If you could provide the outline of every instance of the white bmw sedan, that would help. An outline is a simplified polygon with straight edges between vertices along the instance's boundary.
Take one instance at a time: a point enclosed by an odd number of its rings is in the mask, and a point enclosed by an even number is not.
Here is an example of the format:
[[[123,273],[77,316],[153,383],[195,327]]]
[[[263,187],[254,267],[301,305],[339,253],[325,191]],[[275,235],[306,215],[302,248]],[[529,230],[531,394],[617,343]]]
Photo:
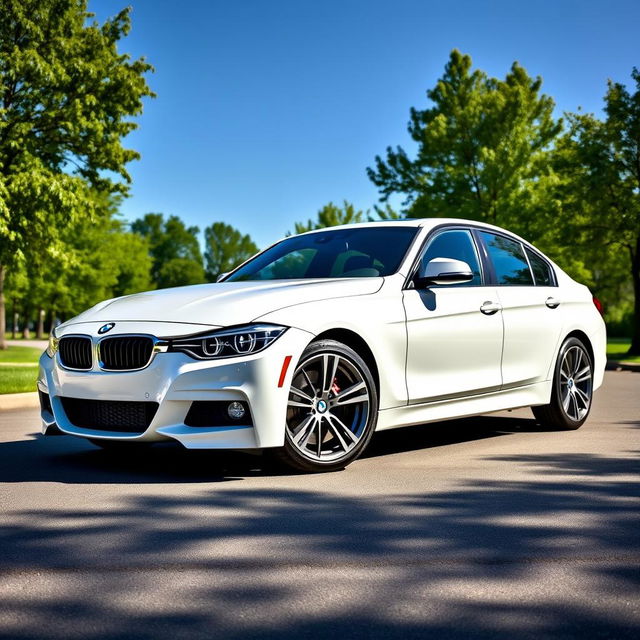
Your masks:
[[[528,242],[497,227],[456,219],[424,219],[340,226],[286,238],[247,261],[217,283],[148,292],[105,301],[58,327],[41,359],[38,383],[44,432],[57,430],[86,438],[101,446],[126,446],[172,439],[191,449],[268,449],[289,466],[306,472],[340,469],[359,456],[375,431],[519,407],[532,407],[537,421],[554,429],[577,429],[588,418],[594,390],[602,384],[605,361],[605,326],[588,289],[575,281]]]

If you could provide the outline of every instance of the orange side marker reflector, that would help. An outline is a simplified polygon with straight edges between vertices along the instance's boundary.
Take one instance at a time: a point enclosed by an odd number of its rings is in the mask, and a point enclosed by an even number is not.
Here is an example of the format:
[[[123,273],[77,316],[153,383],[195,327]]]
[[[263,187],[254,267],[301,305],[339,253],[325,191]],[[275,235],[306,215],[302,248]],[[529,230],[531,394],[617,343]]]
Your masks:
[[[278,385],[279,389],[283,386],[288,369],[293,356],[289,355],[284,358],[279,380]]]

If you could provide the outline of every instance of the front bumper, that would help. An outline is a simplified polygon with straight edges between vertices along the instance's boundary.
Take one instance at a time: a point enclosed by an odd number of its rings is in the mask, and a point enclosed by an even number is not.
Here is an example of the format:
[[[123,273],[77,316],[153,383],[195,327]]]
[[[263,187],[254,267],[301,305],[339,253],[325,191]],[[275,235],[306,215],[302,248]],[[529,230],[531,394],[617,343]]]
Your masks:
[[[41,409],[43,434],[57,426],[63,433],[99,439],[145,441],[177,440],[187,448],[221,448],[244,449],[283,446],[288,392],[293,372],[300,355],[313,336],[302,330],[290,328],[275,342],[265,350],[252,356],[205,361],[195,360],[183,353],[157,353],[147,368],[138,371],[110,372],[95,370],[84,372],[66,370],[60,366],[57,355],[52,359],[44,353],[40,360],[38,388],[42,394],[48,394],[50,407],[43,403]],[[111,401],[156,402],[159,406],[148,427],[141,433],[124,433],[77,426],[71,422],[63,406],[62,398]],[[184,419],[195,401],[244,402],[248,404],[251,420],[240,420],[237,425],[187,426]],[[285,359],[290,356],[290,364],[280,386],[280,379]]]

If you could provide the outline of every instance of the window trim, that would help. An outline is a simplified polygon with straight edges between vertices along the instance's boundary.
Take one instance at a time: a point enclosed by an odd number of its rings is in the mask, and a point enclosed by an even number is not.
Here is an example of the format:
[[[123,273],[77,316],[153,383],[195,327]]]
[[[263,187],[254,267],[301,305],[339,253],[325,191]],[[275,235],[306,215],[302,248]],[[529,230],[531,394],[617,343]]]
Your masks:
[[[505,230],[471,224],[459,224],[443,223],[430,229],[415,257],[401,290],[410,290],[414,289],[413,281],[427,243],[439,232],[447,230],[466,230],[470,232],[475,242],[477,252],[481,260],[482,280],[481,286],[547,286],[558,287],[558,280],[554,267],[546,257],[539,250],[529,243],[514,236],[509,232]],[[552,285],[535,285],[535,276],[529,264],[529,266],[534,283],[533,285],[498,285],[493,262],[490,258],[486,247],[480,235],[482,231],[499,235],[516,242],[520,243],[529,262],[526,250],[527,248],[545,262],[549,268],[552,280]],[[418,240],[416,235],[414,243]]]
[[[353,226],[351,225],[336,225],[338,226],[311,230],[311,231],[284,237],[278,240],[250,257],[225,274],[221,279],[216,281],[216,283],[226,282],[239,270],[262,254],[291,238],[318,233],[319,234],[332,231],[337,230],[342,226]],[[401,257],[396,270],[386,275],[375,276],[381,278],[386,278],[398,274],[402,275],[402,269],[407,260],[407,256],[412,252],[418,240],[422,227],[417,225],[398,225],[398,228],[409,228],[414,230],[413,236],[406,250]],[[384,228],[384,224],[374,224],[369,228]],[[266,280],[247,280],[247,282],[269,282]],[[307,279],[326,279],[322,278],[312,277]],[[331,278],[336,280],[341,278]]]
[[[517,287],[558,286],[556,274],[548,259],[544,256],[532,245],[506,232],[496,230],[489,228],[478,227],[478,239],[481,243],[490,263],[491,285],[499,287]],[[484,232],[503,237],[520,245],[527,261],[533,284],[529,285],[522,284],[518,285],[510,285],[498,283],[493,260],[490,258],[487,246],[480,232]],[[548,267],[551,275],[552,285],[540,285],[536,284],[535,275],[531,266],[528,254],[527,249],[540,258]]]
[[[524,256],[531,278],[531,284],[509,284],[499,283],[493,260],[490,255],[488,247],[484,237],[479,233],[479,238],[483,245],[487,254],[488,258],[491,263],[492,271],[492,285],[499,287],[535,287],[535,278],[525,250],[525,248],[521,240],[504,233],[495,232],[493,229],[484,229],[480,231],[486,233],[496,236],[502,237],[519,245]]]
[[[527,258],[529,262],[531,271],[534,279],[534,286],[547,287],[558,287],[557,280],[555,271],[548,260],[532,247],[525,245],[524,247]],[[551,277],[551,284],[548,285],[544,284],[537,284],[536,279],[535,272],[532,267],[530,258],[528,253],[531,253],[542,261],[547,267]]]

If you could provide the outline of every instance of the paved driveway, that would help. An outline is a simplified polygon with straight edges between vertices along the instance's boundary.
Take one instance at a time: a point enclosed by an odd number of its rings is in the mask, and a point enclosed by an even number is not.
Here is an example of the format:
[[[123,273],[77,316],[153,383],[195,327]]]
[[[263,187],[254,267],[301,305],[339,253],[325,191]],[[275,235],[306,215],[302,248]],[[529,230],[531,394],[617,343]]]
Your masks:
[[[40,439],[36,410],[0,413],[0,638],[239,638],[552,638],[636,638],[640,624],[640,373],[610,372],[599,394],[590,420],[579,432],[540,432],[527,410],[377,434],[367,456],[342,472],[325,475],[279,475],[263,467],[260,456],[185,451],[172,445],[154,447],[144,455],[117,456],[67,436]]]

